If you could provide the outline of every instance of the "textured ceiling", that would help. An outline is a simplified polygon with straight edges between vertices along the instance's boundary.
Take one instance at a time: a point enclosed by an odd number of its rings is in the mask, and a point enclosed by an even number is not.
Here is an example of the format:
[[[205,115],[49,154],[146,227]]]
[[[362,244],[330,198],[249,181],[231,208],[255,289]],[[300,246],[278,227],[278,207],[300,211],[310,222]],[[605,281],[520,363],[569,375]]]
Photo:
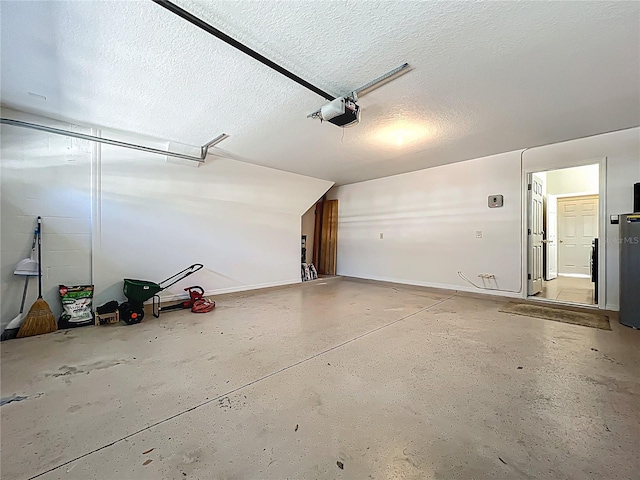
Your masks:
[[[334,181],[343,184],[516,149],[640,125],[640,2],[454,2],[366,1],[200,2],[180,0],[176,3],[326,91],[339,96],[407,61],[413,70],[361,99],[362,124],[345,130],[305,118],[324,103],[323,99],[149,1],[123,2],[92,1],[11,2],[0,1],[2,44],[2,103],[25,111],[197,145],[203,144],[223,131],[232,136],[219,145],[225,154],[241,160]]]

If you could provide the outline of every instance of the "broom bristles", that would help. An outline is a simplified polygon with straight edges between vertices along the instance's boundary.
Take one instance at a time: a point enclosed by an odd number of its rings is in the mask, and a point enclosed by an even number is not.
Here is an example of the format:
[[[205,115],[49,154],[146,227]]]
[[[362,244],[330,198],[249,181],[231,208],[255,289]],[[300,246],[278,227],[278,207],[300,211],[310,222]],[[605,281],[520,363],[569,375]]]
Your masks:
[[[42,298],[38,298],[34,303],[31,308],[18,332],[17,337],[19,338],[43,334],[55,332],[57,329],[57,322],[47,302]]]

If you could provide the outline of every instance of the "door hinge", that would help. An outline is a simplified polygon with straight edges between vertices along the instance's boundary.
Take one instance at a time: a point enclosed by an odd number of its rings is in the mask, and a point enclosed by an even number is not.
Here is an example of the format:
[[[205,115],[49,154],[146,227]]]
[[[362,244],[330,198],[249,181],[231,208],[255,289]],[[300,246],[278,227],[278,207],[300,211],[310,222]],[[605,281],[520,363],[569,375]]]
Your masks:
[[[529,236],[530,234],[531,236],[531,229],[530,228],[527,230]]]
[[[528,280],[531,280],[532,278],[531,274],[528,274]]]
[[[528,189],[529,191],[532,190],[532,184],[528,184]]]

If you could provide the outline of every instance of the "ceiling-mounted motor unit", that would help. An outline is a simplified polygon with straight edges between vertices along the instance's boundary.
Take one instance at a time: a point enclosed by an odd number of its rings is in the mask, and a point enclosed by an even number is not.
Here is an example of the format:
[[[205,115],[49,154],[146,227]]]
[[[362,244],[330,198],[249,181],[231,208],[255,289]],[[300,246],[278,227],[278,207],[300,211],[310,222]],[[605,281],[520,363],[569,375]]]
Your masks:
[[[358,124],[360,120],[360,109],[355,100],[349,97],[339,97],[320,108],[320,116],[321,120],[325,120],[337,126],[346,127],[352,126]]]
[[[322,121],[327,121],[335,125],[342,127],[348,127],[356,125],[360,122],[361,114],[359,105],[357,103],[359,97],[379,87],[405,73],[409,70],[409,64],[405,63],[398,67],[355,90],[350,94],[346,96],[336,98],[307,116],[309,118],[318,119]]]
[[[405,63],[346,95],[336,98],[329,93],[317,87],[280,65],[269,59],[184,9],[168,0],[152,0],[157,4],[201,29],[267,66],[304,87],[330,101],[330,102],[306,117],[328,121],[340,127],[354,126],[360,122],[360,108],[357,104],[358,95],[363,95],[394,79],[410,70],[409,64]]]

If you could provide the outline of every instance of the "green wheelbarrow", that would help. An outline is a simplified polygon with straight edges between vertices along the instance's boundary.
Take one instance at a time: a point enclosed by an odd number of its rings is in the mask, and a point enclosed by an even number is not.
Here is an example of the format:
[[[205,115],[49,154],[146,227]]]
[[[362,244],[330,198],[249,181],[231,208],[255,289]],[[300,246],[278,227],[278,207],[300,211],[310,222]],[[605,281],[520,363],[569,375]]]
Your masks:
[[[144,302],[153,298],[152,309],[153,316],[158,318],[161,310],[159,293],[165,289],[173,285],[203,268],[203,264],[194,264],[159,283],[144,280],[128,279],[124,279],[123,293],[128,300],[119,306],[120,319],[129,325],[133,324],[140,323],[144,317]]]

